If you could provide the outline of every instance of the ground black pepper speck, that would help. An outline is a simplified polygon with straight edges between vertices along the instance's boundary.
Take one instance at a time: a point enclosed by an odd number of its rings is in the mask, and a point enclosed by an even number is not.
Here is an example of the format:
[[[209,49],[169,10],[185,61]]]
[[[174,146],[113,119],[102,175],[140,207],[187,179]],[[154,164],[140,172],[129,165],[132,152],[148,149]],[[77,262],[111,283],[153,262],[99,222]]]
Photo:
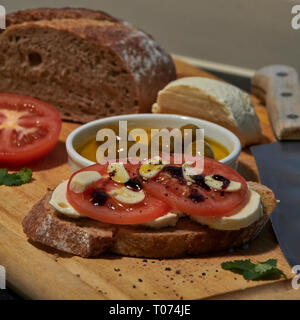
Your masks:
[[[143,281],[140,277],[138,280],[139,282],[143,282]]]
[[[177,271],[174,273],[179,274],[181,273],[181,270],[175,270]]]
[[[165,270],[166,271],[170,271],[173,270],[169,267],[166,267]]]
[[[114,268],[114,271],[119,272],[121,270],[118,268]]]

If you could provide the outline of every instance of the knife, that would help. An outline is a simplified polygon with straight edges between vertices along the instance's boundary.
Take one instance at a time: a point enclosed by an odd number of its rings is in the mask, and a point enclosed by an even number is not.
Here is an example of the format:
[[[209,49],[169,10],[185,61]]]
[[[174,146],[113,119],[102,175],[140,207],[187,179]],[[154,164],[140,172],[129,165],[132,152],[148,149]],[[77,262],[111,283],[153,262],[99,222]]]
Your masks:
[[[251,82],[252,92],[265,102],[274,134],[278,141],[273,143],[251,147],[251,151],[255,158],[262,183],[271,188],[275,194],[279,202],[271,217],[272,226],[282,251],[290,266],[300,265],[300,87],[297,71],[291,67],[283,65],[271,65],[263,68],[257,71],[253,77]]]

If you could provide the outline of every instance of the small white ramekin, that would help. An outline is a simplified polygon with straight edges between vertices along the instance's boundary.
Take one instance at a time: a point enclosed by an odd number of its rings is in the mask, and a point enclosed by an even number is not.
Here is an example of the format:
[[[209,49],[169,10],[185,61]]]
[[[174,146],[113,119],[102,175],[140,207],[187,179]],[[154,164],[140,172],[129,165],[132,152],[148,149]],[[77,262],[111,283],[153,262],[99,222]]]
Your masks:
[[[179,128],[186,124],[193,124],[204,130],[205,136],[214,140],[220,143],[226,147],[230,153],[228,156],[220,161],[221,162],[235,169],[236,169],[238,157],[241,151],[241,146],[240,141],[235,134],[221,126],[208,121],[202,120],[196,118],[185,116],[169,114],[130,114],[128,115],[114,116],[93,121],[79,127],[72,132],[67,138],[66,145],[68,156],[68,160],[71,173],[83,168],[94,164],[95,163],[81,156],[76,150],[87,142],[92,138],[96,136],[97,131],[102,128],[116,124],[121,120],[128,120],[128,128],[164,128],[168,127],[173,128]]]

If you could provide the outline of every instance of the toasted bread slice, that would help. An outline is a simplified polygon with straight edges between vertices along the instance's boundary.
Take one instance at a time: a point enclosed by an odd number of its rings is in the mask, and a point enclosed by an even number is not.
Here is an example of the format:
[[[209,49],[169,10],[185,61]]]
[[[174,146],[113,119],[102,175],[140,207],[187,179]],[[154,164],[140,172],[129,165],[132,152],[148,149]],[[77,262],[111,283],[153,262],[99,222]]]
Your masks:
[[[248,182],[249,187],[260,194],[264,213],[260,219],[248,227],[238,230],[228,231],[215,230],[186,218],[180,219],[175,227],[171,227],[155,230],[141,226],[132,226],[110,225],[86,218],[80,219],[71,219],[60,214],[48,204],[52,193],[47,193],[32,209],[23,221],[23,230],[30,239],[66,252],[84,257],[90,257],[97,256],[107,251],[122,255],[153,258],[168,258],[212,252],[240,246],[254,239],[264,227],[276,205],[276,200],[272,191],[265,186],[254,182]]]

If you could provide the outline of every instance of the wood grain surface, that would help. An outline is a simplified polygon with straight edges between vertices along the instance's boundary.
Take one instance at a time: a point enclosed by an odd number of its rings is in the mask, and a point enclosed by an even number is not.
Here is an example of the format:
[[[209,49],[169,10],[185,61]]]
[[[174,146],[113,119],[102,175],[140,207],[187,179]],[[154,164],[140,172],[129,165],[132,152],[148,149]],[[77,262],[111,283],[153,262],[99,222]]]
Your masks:
[[[24,297],[34,299],[159,299],[260,298],[276,298],[289,295],[293,298],[298,298],[298,292],[292,289],[290,281],[280,280],[264,282],[260,281],[246,281],[241,276],[221,269],[220,265],[223,261],[249,258],[253,261],[263,261],[270,258],[278,258],[278,267],[284,271],[290,279],[293,275],[290,268],[285,260],[272,231],[269,223],[264,230],[247,248],[221,253],[189,258],[165,260],[145,259],[107,255],[92,259],[85,259],[56,251],[28,241],[22,230],[21,221],[33,205],[37,201],[50,189],[54,188],[61,180],[69,178],[65,141],[69,133],[79,125],[71,123],[64,123],[59,142],[54,150],[45,158],[29,166],[33,169],[33,182],[19,187],[0,187],[0,264],[6,267],[8,285]],[[256,165],[250,151],[246,149],[242,152],[239,163],[239,170],[248,180],[259,180]],[[263,144],[274,140],[265,108],[259,102],[257,98],[252,97],[257,111],[260,118],[263,131]],[[179,76],[195,76],[214,77],[181,61],[175,61]]]

